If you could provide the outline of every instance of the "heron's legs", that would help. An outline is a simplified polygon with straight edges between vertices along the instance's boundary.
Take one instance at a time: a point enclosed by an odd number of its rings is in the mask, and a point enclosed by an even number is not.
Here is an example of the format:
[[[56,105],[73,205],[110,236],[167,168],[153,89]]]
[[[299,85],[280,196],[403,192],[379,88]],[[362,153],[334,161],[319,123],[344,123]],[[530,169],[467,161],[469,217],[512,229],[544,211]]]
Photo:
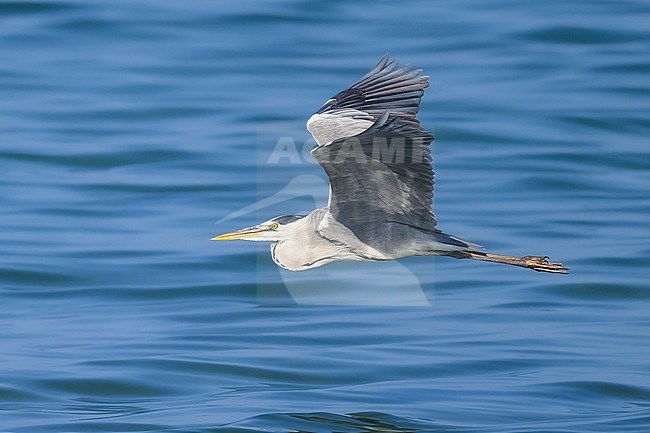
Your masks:
[[[448,254],[453,257],[461,259],[466,258],[477,260],[507,264],[527,268],[540,272],[558,273],[567,274],[569,269],[561,263],[553,263],[548,261],[548,257],[534,256],[515,257],[474,251],[461,251]]]

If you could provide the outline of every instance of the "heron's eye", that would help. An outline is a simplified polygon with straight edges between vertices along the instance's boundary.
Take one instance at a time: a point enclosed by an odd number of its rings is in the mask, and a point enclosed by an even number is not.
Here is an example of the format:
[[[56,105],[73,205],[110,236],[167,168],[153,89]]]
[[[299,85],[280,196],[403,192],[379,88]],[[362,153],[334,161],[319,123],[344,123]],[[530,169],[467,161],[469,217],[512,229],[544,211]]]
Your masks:
[[[273,223],[270,225],[270,229],[273,230],[277,230],[279,226],[278,223]]]

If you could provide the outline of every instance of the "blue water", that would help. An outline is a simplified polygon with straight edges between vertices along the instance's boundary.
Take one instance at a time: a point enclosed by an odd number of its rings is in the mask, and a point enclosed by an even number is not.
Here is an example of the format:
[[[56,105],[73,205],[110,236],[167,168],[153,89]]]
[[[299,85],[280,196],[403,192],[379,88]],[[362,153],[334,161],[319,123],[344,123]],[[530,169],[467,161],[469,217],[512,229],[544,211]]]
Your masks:
[[[102,2],[54,1],[0,2],[0,431],[7,432],[254,432],[646,432],[650,430],[650,146],[650,5],[641,1],[516,2],[512,0],[415,2],[187,2],[159,1]],[[281,214],[308,210],[328,199],[324,173],[302,156],[269,164],[269,155],[279,142],[309,145],[305,121],[326,99],[360,77],[386,52],[425,70],[431,82],[419,113],[422,124],[435,132],[436,213],[442,229],[506,255],[546,254],[572,268],[569,276],[542,274],[523,269],[447,258],[411,258],[394,263],[334,265],[299,274],[281,273],[270,260],[266,244],[209,242],[209,237]],[[232,214],[269,197],[264,208]]]

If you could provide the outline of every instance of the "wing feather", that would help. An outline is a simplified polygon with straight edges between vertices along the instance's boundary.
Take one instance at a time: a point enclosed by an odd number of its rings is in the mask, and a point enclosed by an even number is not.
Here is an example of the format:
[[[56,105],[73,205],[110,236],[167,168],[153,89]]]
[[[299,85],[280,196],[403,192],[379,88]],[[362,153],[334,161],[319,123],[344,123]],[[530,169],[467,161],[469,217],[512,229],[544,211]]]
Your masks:
[[[433,196],[433,182],[432,159],[429,145],[435,139],[430,133],[397,117],[390,117],[386,111],[371,127],[355,136],[336,140],[326,146],[318,146],[310,152],[324,169],[330,179],[330,190],[329,211],[336,220],[351,230],[361,240],[370,245],[375,241],[373,234],[377,228],[388,223],[395,223],[419,228],[423,230],[435,231],[436,221],[431,208]]]
[[[390,60],[387,53],[368,73],[358,81],[328,100],[308,121],[307,128],[319,145],[325,145],[335,140],[353,136],[369,128],[381,117],[384,112],[389,111],[390,118],[400,118],[403,124],[419,125],[416,115],[419,109],[419,105],[425,89],[428,85],[428,77],[420,75],[422,70],[412,70],[410,65],[399,66],[395,59]],[[348,110],[356,110],[355,114]]]

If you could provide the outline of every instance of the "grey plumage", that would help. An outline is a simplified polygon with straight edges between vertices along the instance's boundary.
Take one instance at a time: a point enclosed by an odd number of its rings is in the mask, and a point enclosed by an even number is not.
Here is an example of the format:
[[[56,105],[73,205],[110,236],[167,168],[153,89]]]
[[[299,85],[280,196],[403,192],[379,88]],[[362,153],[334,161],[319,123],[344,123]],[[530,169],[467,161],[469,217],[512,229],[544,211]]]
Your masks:
[[[327,173],[331,183],[330,211],[334,217],[352,229],[360,228],[368,223],[393,222],[427,230],[434,230],[436,222],[431,209],[433,190],[433,176],[429,144],[434,139],[429,133],[420,128],[401,123],[399,118],[388,119],[385,113],[369,129],[353,137],[336,140],[329,145],[316,147],[311,153]]]
[[[271,253],[273,261],[280,266],[292,270],[302,270],[324,265],[336,260],[388,260],[417,255],[442,255],[508,264],[545,272],[565,273],[569,270],[560,263],[551,263],[543,256],[510,257],[482,252],[479,246],[444,233],[437,228],[437,222],[431,208],[434,188],[430,144],[435,138],[421,127],[416,115],[428,80],[419,70],[410,70],[410,65],[400,66],[386,55],[360,80],[327,101],[306,123],[318,145],[310,153],[324,169],[330,181],[330,193],[327,207],[317,209],[305,216],[292,215],[277,217],[256,226],[217,236],[213,240],[228,240],[241,239],[272,242]]]

